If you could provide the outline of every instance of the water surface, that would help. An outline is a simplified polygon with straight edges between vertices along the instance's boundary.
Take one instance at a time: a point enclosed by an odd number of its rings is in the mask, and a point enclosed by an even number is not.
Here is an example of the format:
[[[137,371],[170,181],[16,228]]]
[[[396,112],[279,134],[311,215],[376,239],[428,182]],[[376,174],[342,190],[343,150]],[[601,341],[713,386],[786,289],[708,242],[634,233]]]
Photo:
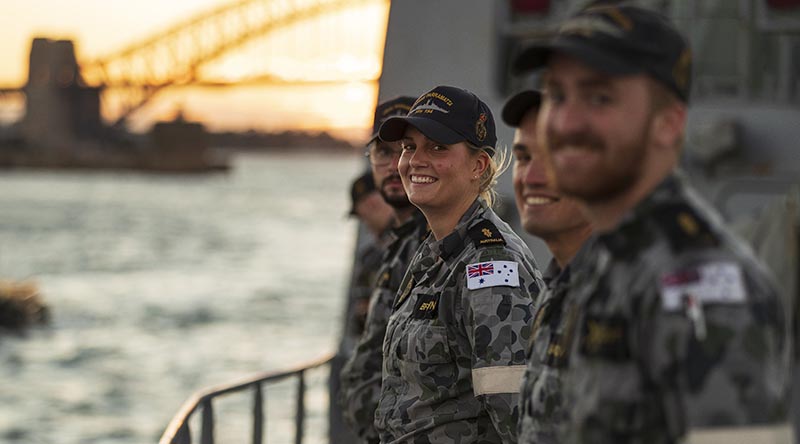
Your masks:
[[[0,336],[0,441],[34,443],[154,443],[178,407],[194,390],[265,370],[283,368],[335,349],[344,291],[347,282],[356,227],[347,217],[349,183],[362,165],[355,156],[309,154],[236,157],[235,168],[226,175],[166,176],[130,173],[0,172],[0,278],[35,279],[52,311],[51,327],[34,330],[24,337]],[[288,391],[280,389],[267,401],[272,410],[290,416]],[[266,429],[284,439],[291,422],[279,418]],[[312,407],[321,407],[324,395],[309,394]]]

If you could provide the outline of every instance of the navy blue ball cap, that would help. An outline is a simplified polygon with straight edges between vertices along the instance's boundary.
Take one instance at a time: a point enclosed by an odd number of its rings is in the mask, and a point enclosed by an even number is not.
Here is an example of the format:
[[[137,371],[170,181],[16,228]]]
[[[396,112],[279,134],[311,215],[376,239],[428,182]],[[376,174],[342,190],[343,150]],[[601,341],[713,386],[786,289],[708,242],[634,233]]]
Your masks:
[[[523,90],[514,95],[507,100],[503,107],[501,114],[503,121],[508,125],[512,127],[518,127],[523,118],[530,110],[539,108],[542,100],[542,94],[537,90]]]
[[[406,116],[389,118],[381,126],[379,133],[380,138],[385,141],[398,141],[402,138],[408,125],[411,125],[431,140],[448,145],[465,141],[474,146],[485,149],[490,155],[494,154],[497,141],[495,123],[490,108],[474,94],[464,89],[450,86],[438,86],[418,98]]]
[[[667,17],[655,11],[630,5],[601,5],[587,7],[565,21],[550,39],[532,44],[521,51],[512,62],[512,70],[519,73],[543,68],[553,53],[562,53],[575,57],[595,69],[611,75],[647,74],[665,85],[683,101],[688,102],[691,83],[691,52],[687,42]]]
[[[377,140],[379,136],[378,134],[381,124],[389,118],[395,116],[405,116],[411,108],[415,101],[415,98],[410,96],[400,96],[380,103],[376,108],[374,117],[372,134],[366,145],[369,145]]]
[[[351,185],[351,209],[349,213],[351,215],[356,215],[356,205],[364,198],[372,192],[376,191],[376,187],[374,181],[371,171],[367,171],[355,179],[354,180]]]

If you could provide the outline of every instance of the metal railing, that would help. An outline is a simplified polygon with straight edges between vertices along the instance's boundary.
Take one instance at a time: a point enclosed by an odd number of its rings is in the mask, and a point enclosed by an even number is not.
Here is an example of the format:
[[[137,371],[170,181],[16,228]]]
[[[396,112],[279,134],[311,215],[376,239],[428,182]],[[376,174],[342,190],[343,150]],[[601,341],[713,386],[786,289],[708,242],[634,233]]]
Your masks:
[[[178,412],[170,422],[160,439],[158,444],[192,444],[189,420],[198,409],[202,411],[200,444],[214,444],[214,431],[215,421],[214,416],[213,401],[220,396],[248,390],[253,390],[252,423],[252,444],[259,444],[264,442],[263,435],[265,423],[265,401],[262,386],[296,376],[298,380],[297,385],[295,421],[295,444],[301,444],[303,439],[303,429],[305,417],[305,371],[329,364],[333,358],[332,353],[316,360],[284,371],[259,373],[241,380],[204,389],[194,394],[183,404]]]

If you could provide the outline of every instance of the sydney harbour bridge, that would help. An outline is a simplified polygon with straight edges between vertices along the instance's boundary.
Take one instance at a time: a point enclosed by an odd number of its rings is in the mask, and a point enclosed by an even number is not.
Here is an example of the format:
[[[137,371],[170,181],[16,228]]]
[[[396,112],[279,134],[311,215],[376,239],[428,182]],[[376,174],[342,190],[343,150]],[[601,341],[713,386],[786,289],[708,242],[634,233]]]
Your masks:
[[[122,130],[129,118],[155,100],[164,90],[193,85],[221,87],[245,83],[276,84],[302,84],[360,82],[375,82],[380,74],[379,68],[366,75],[344,78],[333,73],[321,76],[317,73],[289,78],[280,74],[278,63],[270,65],[269,54],[264,55],[263,71],[249,77],[232,81],[210,81],[202,76],[202,70],[229,55],[257,42],[270,41],[293,29],[313,29],[291,39],[289,50],[296,59],[311,58],[320,53],[341,53],[343,47],[361,57],[380,57],[382,42],[364,42],[362,29],[342,22],[340,14],[370,5],[387,6],[389,0],[236,0],[188,18],[119,50],[102,56],[77,60],[72,41],[35,38],[31,47],[28,81],[24,86],[0,89],[0,99],[25,94],[25,113],[18,125],[20,135],[27,143],[42,146],[51,146],[74,138],[85,139],[93,134],[106,132],[111,128]],[[336,38],[331,38],[331,28],[336,28]],[[301,28],[307,23],[314,23],[311,27]]]

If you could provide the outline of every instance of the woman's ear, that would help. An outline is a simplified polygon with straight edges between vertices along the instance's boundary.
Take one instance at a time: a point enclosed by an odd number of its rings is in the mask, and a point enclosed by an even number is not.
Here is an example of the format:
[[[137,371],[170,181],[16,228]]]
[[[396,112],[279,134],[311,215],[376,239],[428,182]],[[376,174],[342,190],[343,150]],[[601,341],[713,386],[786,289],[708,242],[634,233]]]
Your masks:
[[[488,154],[484,149],[480,149],[477,155],[473,156],[473,160],[472,177],[478,178],[482,177],[482,176],[488,167],[490,162],[490,158]]]

